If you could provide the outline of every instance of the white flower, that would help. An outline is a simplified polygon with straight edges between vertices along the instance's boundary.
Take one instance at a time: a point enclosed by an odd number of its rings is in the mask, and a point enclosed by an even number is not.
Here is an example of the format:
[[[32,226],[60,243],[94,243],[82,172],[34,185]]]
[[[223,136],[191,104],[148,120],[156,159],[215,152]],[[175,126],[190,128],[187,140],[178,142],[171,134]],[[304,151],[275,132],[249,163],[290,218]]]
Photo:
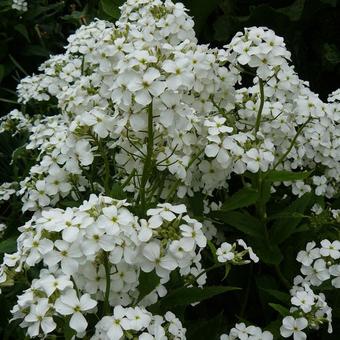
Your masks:
[[[207,240],[202,231],[202,227],[201,223],[197,222],[191,225],[183,224],[179,227],[181,231],[182,237],[183,235],[182,242],[183,247],[186,251],[190,251],[195,248],[196,243],[200,248],[204,248],[206,246]]]
[[[329,256],[335,260],[340,258],[340,241],[336,240],[332,242],[326,239],[321,241],[321,245],[320,254],[323,256],[327,257]]]
[[[141,266],[142,270],[146,272],[151,272],[154,268],[157,274],[161,277],[166,277],[170,271],[174,270],[177,266],[175,259],[168,255],[162,256],[161,253],[161,248],[159,242],[153,241],[144,246],[142,254],[146,259],[142,261]]]
[[[254,262],[257,263],[259,260],[258,256],[254,253],[252,248],[246,245],[246,244],[243,239],[238,239],[237,241],[239,245],[243,247],[244,249],[248,251],[250,259]]]
[[[28,326],[27,332],[30,337],[37,337],[40,333],[40,327],[43,333],[47,334],[51,332],[56,328],[56,324],[51,316],[48,316],[48,313],[51,307],[47,299],[39,299],[37,304],[31,306],[30,313],[25,317],[24,321],[29,323],[29,328]]]
[[[169,203],[162,203],[164,204],[159,204],[158,203],[157,208],[149,209],[147,212],[147,216],[151,216],[149,220],[149,224],[151,228],[156,228],[160,226],[163,222],[163,220],[171,222],[172,221],[178,216],[176,215],[181,215],[186,212],[186,208],[184,204],[176,205],[172,205]]]
[[[82,312],[91,311],[97,304],[96,300],[91,299],[89,294],[83,294],[79,300],[76,293],[73,289],[68,290],[56,301],[55,306],[56,311],[62,315],[72,315],[70,321],[70,327],[80,333],[86,330],[88,324]]]
[[[230,244],[226,242],[223,242],[219,248],[217,249],[216,253],[218,261],[223,263],[229,261],[233,259],[235,255],[233,251],[233,246]]]
[[[204,125],[208,127],[208,133],[211,135],[217,135],[221,133],[227,133],[225,132],[231,133],[233,130],[234,129],[223,124],[226,122],[226,118],[222,117],[213,117],[213,119],[211,120],[207,120],[205,121]]]
[[[82,255],[80,248],[78,243],[71,244],[66,242],[62,240],[55,241],[55,246],[57,250],[53,250],[48,253],[44,258],[44,262],[49,266],[53,266],[60,262],[61,269],[65,274],[72,275],[78,270],[79,264],[78,260]]]
[[[129,225],[133,221],[133,217],[131,213],[127,209],[123,208],[116,209],[118,208],[112,204],[110,207],[106,207],[102,209],[103,214],[99,216],[96,222],[98,228],[103,228],[108,235],[117,235],[119,232],[121,227]]]
[[[295,295],[291,298],[291,303],[294,305],[299,307],[306,313],[310,312],[314,303],[314,297],[310,292],[304,291],[297,291]]]
[[[152,96],[157,97],[163,93],[167,84],[163,81],[155,80],[160,77],[160,73],[157,69],[153,68],[149,68],[141,77],[138,73],[132,72],[127,73],[126,76],[128,80],[128,84],[127,87],[130,91],[134,92],[136,102],[144,106],[150,104],[152,100]]]
[[[193,83],[194,76],[190,71],[189,60],[183,58],[179,58],[174,61],[170,60],[164,61],[162,69],[171,75],[167,79],[167,87],[172,90],[176,90],[182,86],[187,86],[185,87],[191,88]]]
[[[281,329],[280,327],[280,332],[283,337],[287,338],[291,336],[293,336],[294,340],[304,340],[307,338],[306,334],[301,330],[305,329],[308,325],[308,320],[303,317],[295,319],[291,316],[288,316],[283,319]]]
[[[150,315],[144,310],[138,307],[134,307],[136,308],[128,308],[125,313],[126,318],[122,320],[121,324],[124,329],[129,329],[137,331],[139,331],[144,328],[148,327],[149,323],[150,323],[151,319]]]
[[[28,249],[30,249],[29,254],[26,260],[26,263],[31,266],[32,266],[39,262],[43,256],[44,256],[52,251],[53,247],[53,242],[50,240],[45,238],[41,239],[38,238],[40,237],[36,237],[32,239],[26,239],[23,244]]]
[[[319,248],[315,248],[316,244],[315,242],[308,242],[306,246],[306,251],[300,251],[297,255],[297,261],[302,263],[302,264],[306,266],[310,266],[313,262],[316,259],[320,257],[320,250]]]
[[[73,283],[67,278],[69,277],[65,275],[55,276],[51,274],[41,279],[40,283],[42,288],[43,288],[49,298],[56,290],[61,291],[62,291],[67,288],[73,288]]]
[[[313,266],[308,266],[302,265],[301,270],[302,274],[306,275],[308,280],[310,281],[312,285],[317,286],[318,286],[323,282],[329,279],[330,277],[329,269],[327,267],[326,263],[323,259],[319,259],[314,262]]]

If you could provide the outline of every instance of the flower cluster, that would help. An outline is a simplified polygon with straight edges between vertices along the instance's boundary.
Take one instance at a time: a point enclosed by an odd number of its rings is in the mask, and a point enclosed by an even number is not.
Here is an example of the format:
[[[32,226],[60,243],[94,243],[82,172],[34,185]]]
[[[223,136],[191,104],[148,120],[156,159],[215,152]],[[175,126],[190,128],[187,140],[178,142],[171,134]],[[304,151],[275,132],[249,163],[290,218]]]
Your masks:
[[[2,223],[0,223],[0,239],[2,238],[7,228],[6,224]]]
[[[336,288],[340,288],[340,266],[339,262],[340,256],[340,241],[336,240],[332,242],[327,239],[325,239],[320,242],[320,247],[316,247],[316,243],[313,241],[306,244],[306,249],[299,252],[297,256],[297,261],[301,263],[301,272],[304,277],[302,281],[310,283],[313,286],[320,286],[323,282],[328,280],[333,277],[331,284]]]
[[[28,9],[28,4],[26,0],[12,0],[12,8],[18,11],[22,12],[26,12]]]
[[[252,325],[248,326],[247,326],[243,323],[237,323],[230,331],[229,335],[225,334],[220,335],[220,340],[238,340],[236,339],[245,340],[273,340],[273,335],[268,331],[262,331],[261,328]]]
[[[16,193],[16,190],[13,188],[18,184],[14,182],[8,183],[10,182],[6,182],[0,185],[0,202],[4,201],[8,201],[12,195]]]
[[[313,291],[312,287],[318,287],[324,282],[329,280],[333,277],[331,283],[333,287],[339,288],[340,266],[339,262],[340,256],[340,241],[337,240],[332,242],[324,238],[320,243],[320,247],[316,247],[315,241],[307,243],[306,249],[299,252],[297,256],[297,261],[301,263],[301,275],[294,278],[294,285],[290,292],[291,294],[291,302],[292,306],[290,310],[291,315],[284,318],[282,326],[280,330],[283,337],[289,337],[293,335],[296,340],[305,339],[307,335],[302,331],[307,328],[312,329],[317,329],[325,323],[328,323],[328,331],[332,333],[332,308],[329,307],[325,299],[325,295],[321,293],[317,294]]]
[[[55,209],[45,209],[34,214],[31,220],[20,228],[22,232],[17,241],[18,251],[13,254],[5,254],[1,278],[2,285],[9,285],[16,273],[42,262],[47,269],[41,270],[39,279],[34,280],[31,287],[18,299],[18,303],[13,310],[15,318],[25,319],[21,326],[28,327],[29,336],[36,336],[39,331],[38,321],[32,318],[32,313],[44,313],[49,319],[53,310],[62,315],[69,315],[63,306],[71,303],[73,307],[78,304],[73,282],[76,282],[76,288],[84,294],[86,301],[103,301],[109,292],[108,303],[112,306],[120,305],[127,306],[138,299],[138,279],[140,271],[149,272],[154,269],[163,284],[169,280],[169,274],[178,267],[182,276],[198,276],[202,270],[200,250],[206,246],[206,239],[202,231],[202,224],[188,216],[184,205],[159,204],[156,208],[147,211],[148,220],[139,219],[128,210],[128,203],[107,197],[91,195],[79,208]],[[70,327],[81,333],[86,329],[87,322],[80,312],[90,310],[86,306],[70,319]],[[158,297],[167,294],[165,289],[161,284],[156,290],[142,300],[145,305],[154,303]],[[53,330],[51,321],[49,328],[41,328],[44,335]],[[205,280],[203,276],[198,283],[203,284]]]
[[[223,242],[217,250],[216,253],[218,261],[222,263],[228,263],[237,265],[250,263],[252,261],[256,263],[260,260],[253,251],[251,247],[247,246],[245,242],[240,238],[237,243],[231,244],[227,242]],[[243,259],[244,255],[249,255],[250,260]],[[237,245],[244,249],[241,250],[237,250]]]
[[[216,188],[226,187],[227,180],[232,173],[239,174],[280,169],[293,170],[326,168],[323,175],[316,175],[306,181],[284,182],[292,187],[292,192],[299,196],[314,189],[317,195],[334,196],[339,182],[339,92],[334,92],[325,104],[308,87],[307,83],[300,80],[289,62],[289,54],[282,39],[266,28],[249,28],[235,37],[225,50],[210,49],[205,45],[198,45],[193,30],[193,21],[185,12],[183,4],[149,0],[145,1],[128,1],[123,5],[121,18],[114,24],[99,20],[80,28],[70,39],[65,54],[53,56],[41,66],[41,74],[25,78],[18,87],[19,98],[24,104],[32,99],[42,102],[56,97],[61,114],[33,123],[29,131],[32,139],[27,148],[37,148],[40,152],[39,163],[21,185],[25,209],[35,210],[42,206],[56,203],[60,198],[88,187],[85,174],[98,156],[116,164],[116,178],[126,183],[124,190],[138,195],[140,188],[163,198],[180,197],[199,191],[211,195]],[[242,79],[241,66],[254,70],[254,86],[236,89],[236,83]],[[163,185],[158,192],[146,176],[144,182],[137,179],[143,175],[151,175],[145,164],[154,166],[156,180]],[[66,188],[49,190],[46,185],[46,176],[52,181],[66,183]],[[38,200],[36,192],[43,192],[43,198]],[[29,189],[35,192],[32,196]]]
[[[164,316],[153,315],[144,308],[136,307],[125,308],[121,306],[116,306],[112,316],[104,316],[96,325],[96,331],[91,340],[105,340],[133,338],[137,338],[142,340],[161,339],[172,339],[177,340],[186,339],[185,334],[186,330],[181,323],[172,312],[167,312]]]

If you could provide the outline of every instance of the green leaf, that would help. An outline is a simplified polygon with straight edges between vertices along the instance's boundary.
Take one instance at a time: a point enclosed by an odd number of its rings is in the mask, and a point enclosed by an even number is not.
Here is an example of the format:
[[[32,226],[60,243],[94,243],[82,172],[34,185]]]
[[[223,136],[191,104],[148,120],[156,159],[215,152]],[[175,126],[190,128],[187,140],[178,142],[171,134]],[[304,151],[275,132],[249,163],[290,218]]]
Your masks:
[[[302,16],[305,4],[305,0],[295,0],[294,3],[289,6],[275,10],[278,12],[288,16],[291,21],[298,21],[301,17]]]
[[[325,43],[323,46],[323,52],[324,58],[331,64],[337,65],[340,61],[340,54],[339,50],[335,44],[331,44]]]
[[[267,180],[263,179],[261,189],[259,201],[262,205],[264,205],[270,200],[271,196],[271,192],[272,182]]]
[[[213,213],[212,215],[217,217],[222,221],[240,231],[247,235],[257,238],[263,239],[264,235],[264,227],[262,223],[255,217],[246,212],[240,212],[236,211],[226,212],[220,210]]]
[[[64,208],[71,207],[79,207],[81,203],[78,199],[78,201],[66,200],[62,200],[64,201],[60,201],[59,204],[62,207],[66,207]]]
[[[5,75],[5,65],[1,64],[0,65],[0,84]]]
[[[0,244],[0,254],[7,253],[11,253],[15,251],[17,246],[17,239],[16,237],[12,237],[1,241]]]
[[[139,294],[138,301],[140,301],[146,296],[150,293],[159,285],[160,281],[160,277],[153,271],[146,273],[142,271],[140,271],[139,280],[139,287],[138,285]]]
[[[119,199],[124,199],[126,198],[126,194],[123,189],[121,185],[118,183],[114,183],[111,189],[111,191],[110,195],[112,198]]]
[[[198,35],[203,29],[207,22],[209,17],[218,7],[220,0],[209,0],[211,1],[203,0],[182,0],[181,2],[185,3],[184,4],[189,10],[190,15],[194,17],[195,19],[195,31],[196,31]],[[175,1],[179,2],[179,0]]]
[[[207,244],[211,252],[214,262],[215,263],[219,263],[217,259],[216,250],[217,252],[217,250],[214,244],[209,240],[208,239]]]
[[[39,45],[28,45],[23,52],[23,55],[29,56],[34,55],[32,56],[36,56],[45,57],[43,58],[49,57],[50,53],[47,49]]]
[[[15,162],[20,159],[24,158],[27,153],[26,144],[23,145],[15,149],[12,154],[11,159],[12,157],[12,162]]]
[[[14,26],[14,29],[22,35],[24,36],[27,41],[27,42],[31,43],[31,42],[27,28],[22,24],[18,24]]]
[[[258,191],[254,190],[255,189],[245,187],[227,199],[224,203],[221,208],[221,210],[225,211],[229,211],[234,210],[245,207],[247,207],[256,203],[259,198],[260,195],[259,195]]]
[[[66,340],[70,340],[74,339],[76,332],[76,331],[72,329],[69,325],[70,320],[70,316],[66,316],[64,324],[63,331],[64,339]]]
[[[255,243],[253,240],[252,244],[252,248],[253,246],[255,252],[259,257],[261,261],[267,264],[275,265],[279,264],[282,260],[283,256],[279,247],[275,244],[269,243],[266,239],[265,242],[264,242],[260,240],[255,240]]]
[[[336,0],[321,0],[321,2],[329,5],[333,7],[336,7],[337,6],[337,2],[339,1]]]
[[[303,214],[309,205],[311,201],[312,195],[311,193],[306,193],[291,204],[287,208],[282,211],[282,214],[290,215],[291,213],[291,217],[277,220],[272,227],[270,233],[270,240],[275,244],[279,244],[286,240],[289,236],[295,232],[295,230],[302,220],[303,218],[302,214]]]
[[[177,289],[170,293],[161,300],[161,305],[166,308],[174,307],[184,305],[189,305],[189,304],[202,301],[223,293],[241,289],[237,287],[223,286],[211,286],[202,288],[194,287],[189,288],[183,287]]]
[[[309,177],[311,173],[312,172],[294,172],[283,170],[277,171],[279,170],[273,170],[275,171],[270,171],[265,175],[265,179],[272,182],[290,181],[299,180],[303,180]]]
[[[204,207],[204,202],[203,204],[204,199],[204,195],[201,193],[195,193],[193,197],[190,197],[188,198],[189,204],[190,209],[194,215],[195,216],[201,216],[203,215]]]
[[[289,315],[289,310],[285,307],[279,304],[271,303],[269,303],[269,306],[273,308],[275,310],[280,313],[280,315],[284,317],[288,315]]]
[[[188,325],[188,332],[186,335],[188,340],[198,340],[215,339],[219,339],[219,336],[222,332],[222,328],[225,322],[222,312],[212,318],[207,320],[195,320]]]
[[[118,19],[120,16],[120,12],[119,7],[123,2],[124,1],[110,0],[100,0],[100,3],[104,12],[109,16],[115,19]]]
[[[280,291],[275,289],[271,289],[259,287],[259,289],[260,289],[269,294],[270,296],[274,297],[279,301],[286,304],[286,303],[288,304],[290,300],[290,296],[288,293]]]

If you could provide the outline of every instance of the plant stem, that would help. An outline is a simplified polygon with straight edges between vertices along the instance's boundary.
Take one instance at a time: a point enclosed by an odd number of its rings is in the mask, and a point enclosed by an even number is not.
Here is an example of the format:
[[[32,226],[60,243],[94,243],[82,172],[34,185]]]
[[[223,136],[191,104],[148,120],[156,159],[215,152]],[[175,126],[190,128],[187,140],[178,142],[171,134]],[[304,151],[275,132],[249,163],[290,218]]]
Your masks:
[[[242,305],[241,304],[240,316],[243,317],[248,303],[250,291],[252,279],[253,273],[253,264],[251,264],[250,267],[250,269],[248,273],[248,277],[246,289],[244,296],[244,299]]]
[[[147,139],[147,152],[144,163],[144,166],[141,179],[140,190],[140,194],[141,206],[143,214],[146,212],[146,190],[145,192],[147,182],[150,176],[151,168],[152,168],[153,148],[153,138],[154,134],[153,129],[153,119],[152,102],[148,107],[147,112],[148,110],[148,129],[147,134],[148,132]]]
[[[99,140],[98,145],[99,149],[104,162],[104,185],[105,193],[108,195],[110,192],[110,167],[108,158],[106,153],[100,141]]]
[[[309,117],[306,122],[302,125],[300,127],[296,133],[289,147],[285,153],[281,156],[274,166],[272,170],[275,170],[279,164],[281,164],[285,159],[288,155],[292,149],[298,137],[301,133],[305,127],[312,119],[312,117]]]
[[[167,201],[173,200],[172,199],[178,187],[181,182],[181,179],[177,179],[174,183],[170,190],[170,191],[167,197]],[[188,164],[186,168],[187,171],[193,163],[194,163],[196,159],[198,159],[200,155],[201,155],[204,150],[205,149],[201,149],[197,154],[195,154]]]
[[[255,138],[257,141],[257,133],[259,130],[261,122],[263,108],[264,106],[265,97],[264,99],[264,85],[263,80],[259,78],[260,97],[260,104],[258,112],[256,119],[255,126]]]
[[[104,253],[104,258],[103,262],[105,270],[106,282],[105,294],[104,299],[103,314],[106,315],[110,315],[110,307],[109,303],[110,287],[111,282],[110,279],[110,264],[108,260],[108,256],[107,253]]]
[[[194,279],[186,284],[185,285],[184,287],[187,287],[192,284],[200,278],[201,276],[214,269],[222,267],[226,265],[226,263],[219,263],[217,264],[216,264],[206,269],[196,276],[195,275]]]
[[[291,287],[289,283],[282,273],[280,269],[279,265],[275,265],[275,267],[274,265],[275,271],[282,284],[284,285],[287,290],[291,289]]]

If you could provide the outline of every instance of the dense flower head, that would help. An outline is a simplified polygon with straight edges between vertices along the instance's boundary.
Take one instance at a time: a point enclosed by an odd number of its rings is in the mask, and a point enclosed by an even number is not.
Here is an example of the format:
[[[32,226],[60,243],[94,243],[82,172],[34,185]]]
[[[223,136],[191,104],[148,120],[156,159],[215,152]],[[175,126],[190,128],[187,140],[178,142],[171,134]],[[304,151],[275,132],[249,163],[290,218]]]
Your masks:
[[[26,209],[33,210],[57,201],[71,192],[71,184],[81,191],[89,185],[82,174],[102,151],[98,144],[115,151],[114,160],[117,166],[117,175],[123,180],[139,175],[146,155],[148,117],[152,115],[153,133],[153,157],[160,178],[166,174],[161,198],[174,193],[181,197],[199,190],[211,194],[215,188],[226,187],[226,181],[232,173],[241,174],[247,171],[255,173],[273,168],[290,170],[301,169],[317,169],[318,164],[326,169],[324,176],[315,176],[309,181],[284,182],[291,186],[294,194],[299,196],[314,189],[317,195],[334,196],[339,180],[339,106],[336,91],[325,104],[308,88],[308,84],[300,80],[289,62],[289,54],[282,39],[266,28],[248,27],[244,33],[238,33],[224,51],[197,44],[193,30],[193,23],[182,5],[152,0],[140,2],[127,2],[123,5],[121,18],[114,24],[99,20],[81,28],[70,38],[65,54],[51,57],[41,68],[42,74],[25,78],[18,87],[20,100],[24,103],[32,99],[40,101],[56,97],[61,114],[42,121],[31,122],[29,129],[32,139],[27,148],[41,149],[40,162],[22,184]],[[46,178],[41,179],[36,190],[42,195],[28,194],[24,188],[37,186],[35,173],[50,173],[53,168],[51,181],[57,180],[67,184],[51,191],[46,186]],[[249,88],[237,88],[236,82],[241,80],[240,66],[256,70],[255,85]],[[139,185],[132,179],[124,190],[136,193]],[[261,124],[255,127],[260,112]],[[305,123],[305,128],[299,132],[300,125]],[[280,157],[288,151],[285,160]],[[268,59],[266,65],[259,62]]]
[[[12,0],[12,9],[22,12],[26,12],[28,9],[28,2],[24,0]]]
[[[296,339],[306,339],[306,334],[304,329],[319,329],[321,325],[328,323],[328,332],[332,333],[332,309],[327,303],[324,293],[316,293],[312,287],[319,287],[323,282],[330,281],[333,287],[339,288],[340,267],[339,263],[340,255],[340,244],[338,240],[332,241],[325,239],[320,242],[319,248],[314,241],[308,242],[305,250],[301,250],[297,255],[297,261],[301,263],[301,275],[296,276],[294,280],[294,284],[290,291],[291,297],[291,302],[290,315],[284,318],[280,330],[282,336],[286,338],[292,336]]]
[[[29,337],[44,337],[52,332],[60,334],[60,320],[64,320],[78,338],[90,332],[93,339],[185,339],[185,329],[175,314],[155,315],[146,309],[166,295],[171,275],[178,277],[183,287],[200,291],[206,283],[209,270],[225,266],[226,277],[232,265],[238,266],[261,260],[243,238],[229,243],[215,224],[214,211],[228,212],[229,184],[231,178],[239,177],[246,190],[262,198],[253,205],[260,220],[240,210],[230,216],[242,216],[242,222],[237,231],[244,231],[255,250],[268,246],[272,237],[264,225],[277,217],[263,213],[267,193],[278,193],[277,202],[284,201],[288,194],[279,196],[286,187],[299,198],[310,192],[319,198],[333,198],[338,194],[340,179],[340,90],[334,91],[324,103],[309,87],[308,82],[300,80],[292,65],[283,39],[266,27],[249,27],[238,33],[222,50],[199,44],[194,31],[194,22],[183,5],[169,0],[128,0],[121,7],[121,17],[114,23],[97,19],[81,27],[69,37],[64,53],[52,56],[38,68],[40,73],[24,78],[18,86],[19,103],[51,108],[45,115],[28,114],[15,109],[0,120],[0,132],[29,135],[23,151],[31,156],[33,165],[13,182],[0,184],[0,201],[9,201],[16,195],[21,197],[23,210],[30,219],[19,228],[16,252],[4,255],[0,271],[0,287],[11,286],[31,268],[35,271],[31,284],[18,298],[12,310],[13,320],[20,320]],[[304,340],[308,329],[317,329],[327,322],[331,333],[332,309],[328,305],[324,294],[315,290],[328,280],[334,288],[340,288],[340,241],[323,239],[318,247],[313,240],[296,257],[302,266],[291,290],[289,313],[282,319],[281,336]],[[238,323],[220,340],[253,339],[273,340],[273,334],[256,326]],[[320,200],[311,207],[309,224],[325,215],[333,224],[339,222],[340,211],[326,206]],[[148,275],[156,279],[156,285],[145,295],[140,286],[140,277]],[[196,194],[202,195],[202,210],[197,218],[190,217],[195,204]],[[288,180],[266,181],[267,176],[278,171],[288,175]],[[268,243],[258,246],[259,234],[263,232]],[[260,232],[248,226],[248,221],[258,221]],[[14,0],[19,10],[24,11],[27,3]],[[211,258],[214,263],[210,268],[203,267]],[[93,330],[87,327],[97,316]],[[248,207],[249,196],[240,208]],[[2,223],[0,233],[6,228]]]
[[[42,325],[42,332],[46,334],[54,329],[51,317],[53,311],[62,315],[69,315],[67,311],[75,304],[79,304],[78,299],[73,282],[77,282],[77,290],[82,292],[91,309],[95,306],[92,301],[103,301],[107,287],[106,276],[108,270],[112,271],[110,286],[110,297],[109,302],[112,306],[121,305],[126,306],[137,300],[140,271],[149,272],[154,271],[160,278],[161,284],[139,303],[146,305],[156,302],[158,297],[167,294],[163,284],[169,280],[169,274],[177,268],[183,277],[192,276],[193,270],[197,277],[202,270],[200,250],[206,246],[206,239],[202,231],[202,224],[188,216],[185,205],[160,204],[155,208],[147,211],[149,218],[140,220],[128,210],[129,206],[125,201],[115,200],[106,196],[91,195],[89,199],[77,208],[57,209],[45,209],[34,214],[30,221],[20,228],[21,234],[17,241],[18,251],[13,254],[5,254],[0,282],[4,285],[10,284],[9,278],[27,268],[42,263],[46,269],[40,270],[40,277],[32,282],[32,286],[18,300],[18,304],[13,308],[14,318],[24,319],[22,326],[27,327],[27,333],[34,337],[39,330],[36,319],[32,319],[31,314],[36,312],[36,305],[43,304],[43,315],[48,315],[49,327],[47,332]],[[69,326],[80,333],[86,329],[87,322],[82,313],[88,307],[82,307],[71,318]],[[202,286],[205,282],[204,274],[197,283]]]
[[[107,340],[116,339],[118,340],[133,336],[139,339],[145,340],[152,339],[172,339],[177,340],[186,339],[185,335],[186,330],[181,323],[172,312],[167,312],[164,316],[157,315],[153,315],[144,308],[136,307],[125,308],[121,306],[116,306],[112,316],[104,316],[96,325],[96,331],[91,340]]]
[[[245,340],[272,340],[273,336],[271,332],[267,331],[262,331],[262,329],[253,325],[246,326],[244,323],[238,323],[231,329],[229,334],[223,334],[220,336],[220,340],[238,340],[236,339]]]

